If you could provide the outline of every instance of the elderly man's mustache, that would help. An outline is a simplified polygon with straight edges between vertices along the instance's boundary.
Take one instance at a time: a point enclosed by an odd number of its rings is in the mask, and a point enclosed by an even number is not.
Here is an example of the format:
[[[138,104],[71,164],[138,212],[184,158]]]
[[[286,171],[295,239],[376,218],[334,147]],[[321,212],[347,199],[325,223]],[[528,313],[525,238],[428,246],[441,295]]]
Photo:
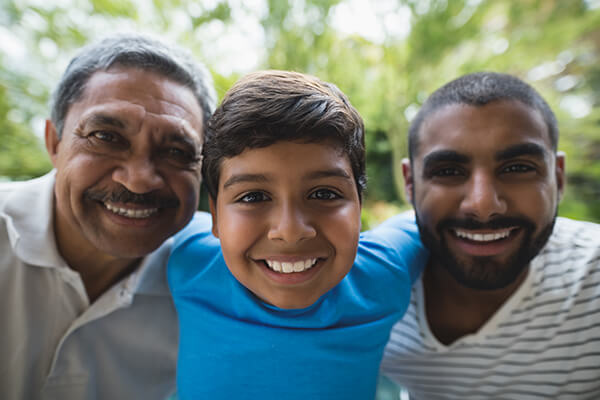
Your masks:
[[[84,193],[90,199],[102,202],[123,203],[131,203],[156,208],[174,208],[179,206],[180,202],[176,197],[163,195],[156,191],[141,194],[132,192],[122,186],[120,186],[115,189],[110,190],[104,189],[89,189]]]

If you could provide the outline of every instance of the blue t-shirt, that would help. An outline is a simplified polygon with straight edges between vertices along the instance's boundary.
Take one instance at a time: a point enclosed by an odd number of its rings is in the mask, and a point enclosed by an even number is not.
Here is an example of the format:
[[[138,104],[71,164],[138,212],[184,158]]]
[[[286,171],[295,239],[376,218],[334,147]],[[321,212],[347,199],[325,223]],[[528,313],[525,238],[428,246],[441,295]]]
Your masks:
[[[281,309],[265,303],[237,281],[227,268],[220,249],[219,240],[212,235],[210,216],[200,213],[178,236],[168,267],[168,278],[179,317],[180,339],[177,372],[177,391],[180,399],[249,399],[274,400],[351,399],[364,400],[374,398],[380,360],[392,326],[404,314],[410,299],[410,288],[424,265],[427,255],[420,241],[415,222],[409,219],[393,226],[382,227],[361,234],[356,260],[350,271],[342,281],[307,308],[292,310]]]

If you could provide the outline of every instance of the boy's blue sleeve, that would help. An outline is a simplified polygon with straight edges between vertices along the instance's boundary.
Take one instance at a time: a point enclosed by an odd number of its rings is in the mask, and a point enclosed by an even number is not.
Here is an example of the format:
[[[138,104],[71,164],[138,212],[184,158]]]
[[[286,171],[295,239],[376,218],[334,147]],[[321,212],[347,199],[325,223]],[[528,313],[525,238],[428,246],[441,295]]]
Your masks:
[[[194,281],[220,254],[220,241],[212,235],[212,219],[210,213],[200,212],[196,212],[193,218],[187,226],[174,236],[174,244],[169,259],[167,269],[167,275],[169,287],[175,299],[176,294],[194,287]]]
[[[192,236],[200,234],[207,234],[212,233],[212,218],[210,213],[200,211],[196,211],[194,215],[190,222],[180,231],[174,235],[174,240],[173,249],[178,247]]]
[[[412,284],[417,280],[426,264],[429,256],[428,252],[421,242],[415,216],[413,212],[404,212],[389,219],[368,232],[370,240],[379,242],[392,250],[385,253],[390,258],[390,262],[401,267],[404,266],[408,269]]]

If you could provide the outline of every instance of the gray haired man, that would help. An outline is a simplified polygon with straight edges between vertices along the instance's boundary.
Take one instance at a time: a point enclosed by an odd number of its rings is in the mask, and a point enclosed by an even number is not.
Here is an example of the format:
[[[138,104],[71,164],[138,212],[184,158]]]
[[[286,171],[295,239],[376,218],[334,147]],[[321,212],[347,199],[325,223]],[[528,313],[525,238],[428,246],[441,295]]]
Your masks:
[[[204,67],[194,62],[186,52],[142,36],[131,35],[108,38],[84,48],[70,63],[54,94],[51,120],[46,122],[46,148],[55,168],[52,172],[36,180],[0,185],[0,357],[0,399],[164,399],[174,391],[178,332],[176,316],[165,280],[165,264],[170,251],[170,237],[186,225],[196,209],[198,201],[203,128],[214,107],[215,97],[210,76]]]

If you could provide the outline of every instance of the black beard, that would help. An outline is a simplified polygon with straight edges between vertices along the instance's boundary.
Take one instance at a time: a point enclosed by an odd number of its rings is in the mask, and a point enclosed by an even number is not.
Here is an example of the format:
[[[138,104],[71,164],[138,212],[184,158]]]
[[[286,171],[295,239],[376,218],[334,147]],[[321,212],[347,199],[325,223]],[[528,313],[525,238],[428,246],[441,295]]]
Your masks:
[[[524,218],[497,218],[487,223],[483,223],[470,219],[445,219],[439,222],[436,227],[437,238],[431,230],[422,223],[418,213],[415,208],[416,217],[421,239],[430,252],[430,256],[434,263],[447,270],[452,277],[459,283],[468,288],[480,290],[494,290],[504,288],[516,281],[532,260],[546,244],[553,230],[556,218],[556,210],[553,220],[543,228],[537,236],[533,236],[537,226],[531,221]],[[510,256],[507,262],[500,264],[491,257],[486,256],[470,257],[470,262],[461,261],[450,249],[447,244],[444,233],[452,228],[475,229],[500,229],[517,226],[523,231],[523,238],[520,247],[514,254]]]

